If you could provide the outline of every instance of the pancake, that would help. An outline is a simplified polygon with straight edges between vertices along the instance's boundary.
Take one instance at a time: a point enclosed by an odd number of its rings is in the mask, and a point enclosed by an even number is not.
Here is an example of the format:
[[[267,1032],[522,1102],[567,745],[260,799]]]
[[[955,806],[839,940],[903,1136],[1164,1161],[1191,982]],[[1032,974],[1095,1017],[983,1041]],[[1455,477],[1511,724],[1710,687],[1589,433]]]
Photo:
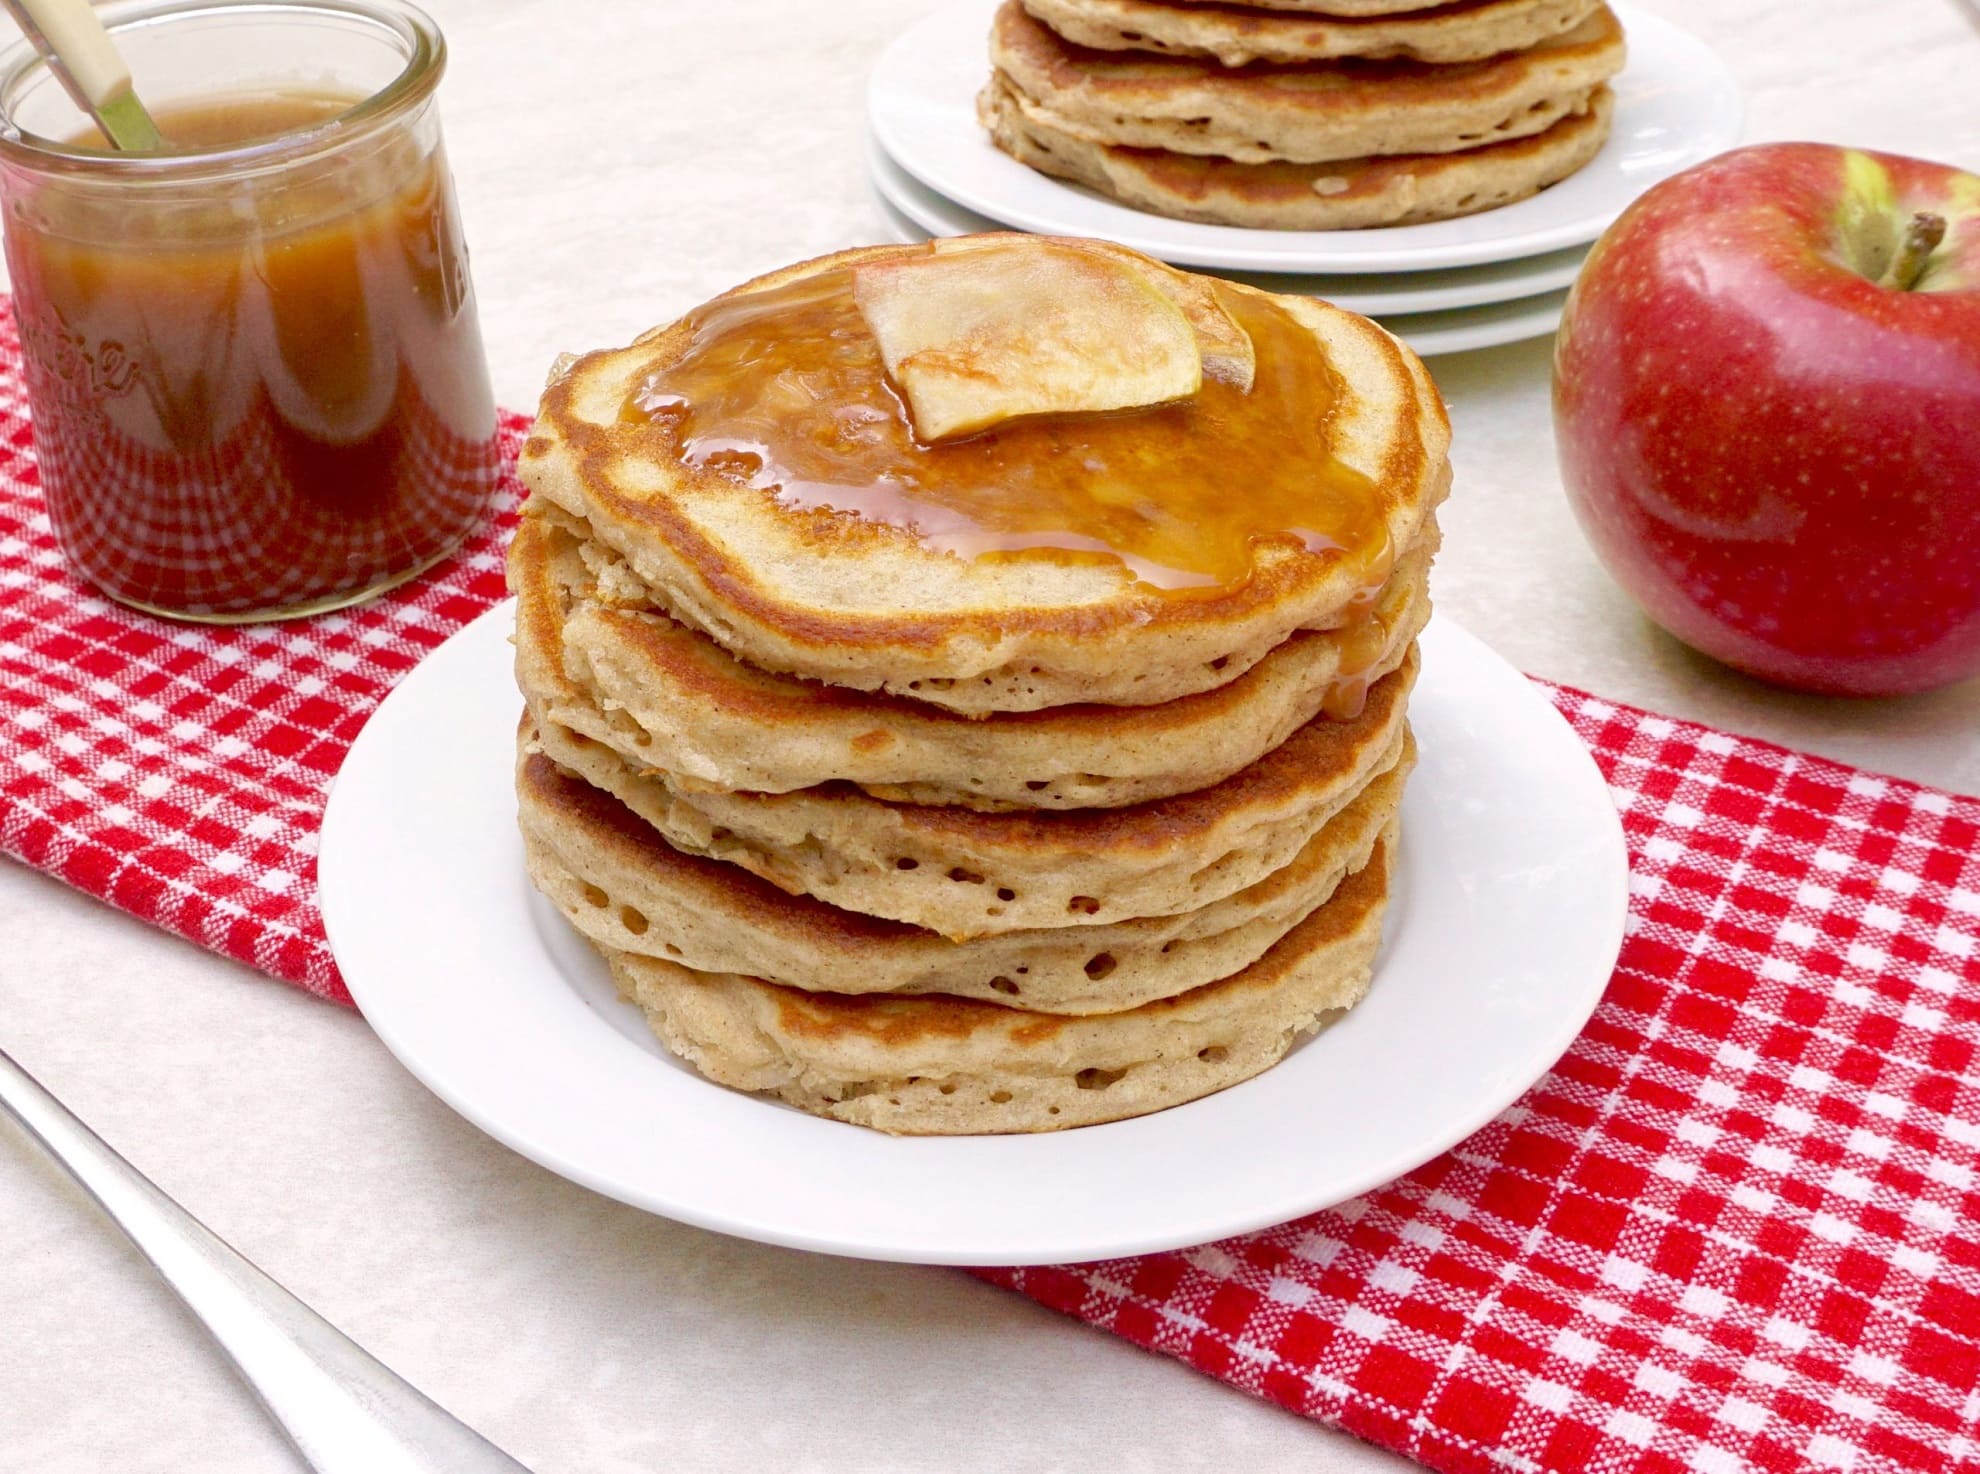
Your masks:
[[[1388,896],[1395,844],[1393,829],[1378,845],[1370,862],[1249,968],[1223,981],[1126,1011],[1072,1020],[956,998],[842,997],[787,988],[737,974],[698,972],[667,962],[610,951],[605,954],[621,990],[640,1005],[661,1042],[712,1080],[742,1090],[770,1093],[803,1110],[896,1133],[951,1134],[1051,1130],[1136,1116],[1201,1097],[1255,1075],[1283,1058],[1293,1044],[1363,997],[1370,982]]]
[[[1599,8],[1577,27],[1528,48],[1472,62],[1436,66],[1408,60],[1353,60],[1228,68],[1213,59],[1102,51],[1067,42],[1026,12],[1019,0],[1007,0],[992,22],[991,60],[1057,132],[1094,143],[1221,157],[1243,163],[1316,163],[1373,156],[1453,152],[1538,133],[1584,105],[1590,91],[1620,70],[1626,57],[1622,30],[1607,8]]]
[[[1439,64],[1471,61],[1529,47],[1582,25],[1601,0],[1470,0],[1429,10],[1357,18],[1256,10],[1223,4],[1178,3],[1174,0],[1021,0],[1027,12],[1069,42],[1101,50],[1131,50],[1213,58],[1230,68],[1256,61],[1293,63],[1353,57],[1406,59]]]
[[[724,325],[760,313],[766,334],[778,331],[778,303],[834,293],[850,270],[956,247],[956,243],[852,250],[767,275],[627,347],[573,359],[548,387],[519,469],[535,495],[586,521],[596,539],[623,559],[660,608],[756,668],[902,696],[972,715],[1090,702],[1149,706],[1228,684],[1297,630],[1340,628],[1416,542],[1447,483],[1448,420],[1420,360],[1372,322],[1321,303],[1218,282],[1205,289],[1267,340],[1243,414],[1294,417],[1219,437],[1209,404],[1232,404],[1233,390],[1206,385],[1197,400],[1122,415],[1045,417],[942,448],[942,465],[980,462],[988,485],[1008,488],[1010,466],[1063,479],[1094,462],[1052,449],[1110,436],[1146,470],[1132,506],[1115,505],[1071,478],[1067,488],[1086,500],[1072,530],[984,534],[985,551],[964,555],[932,533],[934,512],[854,506],[865,487],[884,488],[861,452],[856,486],[819,501],[800,477],[771,481],[761,456],[688,457],[684,432],[628,412]],[[1148,561],[1113,551],[1122,536],[1201,540],[1200,520],[1259,517],[1266,486],[1303,498],[1293,519],[1235,540],[1244,564],[1164,587]],[[797,374],[748,402],[819,406],[818,437],[847,428],[842,393],[810,394]],[[830,340],[866,388],[882,391],[875,348],[852,333]],[[978,237],[1014,252],[1038,248],[1040,237]],[[1131,258],[1175,284],[1185,276],[1114,247],[1087,245]],[[858,435],[901,435],[898,408],[891,423],[860,422]],[[1099,508],[1110,518],[1104,539],[1078,531]],[[1230,496],[1234,477],[1250,495]]]
[[[1246,0],[1241,8],[1349,18],[1391,16],[1421,12],[1426,13],[1459,8],[1461,0],[1362,0]],[[1171,0],[1194,9],[1229,8],[1230,0]]]
[[[1418,670],[1414,652],[1404,665],[1371,689],[1364,712],[1354,722],[1312,721],[1256,763],[1209,789],[1119,809],[996,813],[885,802],[842,784],[783,794],[689,792],[678,787],[662,769],[641,769],[602,744],[533,713],[539,751],[637,812],[676,848],[738,865],[791,894],[804,893],[857,912],[909,922],[954,939],[1186,912],[1241,890],[1282,867],[1373,778],[1401,758],[1406,698]]]
[[[683,790],[786,792],[843,779],[880,798],[985,809],[1118,807],[1211,786],[1253,762],[1319,714],[1352,716],[1368,686],[1398,666],[1430,613],[1425,581],[1435,542],[1434,522],[1400,565],[1365,620],[1342,631],[1295,634],[1234,682],[1175,702],[1149,707],[1069,706],[971,719],[906,699],[870,694],[756,671],[655,607],[618,558],[589,539],[584,524],[541,502],[531,502],[510,548],[510,582],[518,594],[517,681],[542,714],[646,766],[664,768]]]
[[[840,909],[806,896],[790,896],[737,867],[677,851],[623,804],[559,768],[541,753],[523,752],[516,776],[530,878],[584,936],[602,946],[707,972],[737,972],[809,991],[909,994],[940,993],[1049,1013],[1082,1014],[1117,1011],[1213,982],[1247,967],[1330,895],[1343,878],[1363,865],[1399,806],[1415,749],[1406,742],[1400,762],[1375,778],[1284,867],[1243,890],[1185,915],[1016,932],[956,943],[920,928]]]
[[[1607,85],[1595,88],[1582,111],[1571,113],[1537,134],[1454,153],[1403,155],[1314,164],[1234,162],[1223,158],[1099,144],[1058,131],[1002,77],[996,77],[979,98],[979,115],[1000,148],[1032,169],[1088,187],[1131,207],[1173,218],[1244,227],[1295,230],[1326,230],[1408,225],[1475,213],[1523,199],[1577,171],[1598,153],[1610,130],[1614,99]]]

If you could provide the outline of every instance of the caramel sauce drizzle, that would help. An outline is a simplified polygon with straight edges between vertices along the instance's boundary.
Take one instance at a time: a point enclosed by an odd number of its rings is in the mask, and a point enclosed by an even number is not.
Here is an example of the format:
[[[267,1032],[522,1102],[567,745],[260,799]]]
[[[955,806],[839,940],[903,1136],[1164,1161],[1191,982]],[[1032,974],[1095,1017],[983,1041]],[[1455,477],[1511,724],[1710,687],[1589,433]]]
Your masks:
[[[1333,456],[1331,427],[1341,382],[1309,331],[1276,304],[1219,286],[1218,297],[1254,341],[1258,370],[1250,393],[1209,377],[1191,400],[1109,414],[1054,414],[1009,421],[967,438],[930,444],[918,441],[854,300],[852,268],[837,268],[784,285],[711,302],[690,316],[691,342],[677,360],[652,372],[626,402],[621,419],[662,429],[681,462],[766,491],[791,510],[832,510],[914,532],[925,546],[969,558],[1017,557],[1119,562],[1145,586],[1185,594],[1214,593],[1248,581],[1261,543],[1289,540],[1314,553],[1338,552],[1360,565],[1370,609],[1392,561],[1374,482]]]

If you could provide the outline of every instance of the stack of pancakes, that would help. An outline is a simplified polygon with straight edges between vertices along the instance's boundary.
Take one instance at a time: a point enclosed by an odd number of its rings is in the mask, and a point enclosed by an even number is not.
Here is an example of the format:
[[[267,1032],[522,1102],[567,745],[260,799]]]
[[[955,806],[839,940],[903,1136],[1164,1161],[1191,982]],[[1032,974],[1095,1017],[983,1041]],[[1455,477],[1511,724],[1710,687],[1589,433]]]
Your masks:
[[[1252,7],[1190,0],[1005,0],[989,39],[994,71],[977,107],[997,145],[1024,164],[1153,213],[1218,224],[1308,230],[1411,224],[1473,213],[1527,197],[1588,163],[1608,135],[1614,102],[1606,81],[1623,66],[1624,38],[1614,15],[1598,0],[1260,0]]]
[[[1322,304],[1189,277],[1117,247],[1003,236],[841,253],[764,277],[633,343],[561,366],[520,462],[532,494],[509,557],[523,694],[517,790],[532,879],[598,949],[666,1046],[715,1081],[888,1132],[1047,1130],[1147,1113],[1260,1072],[1368,986],[1395,856],[1398,803],[1414,756],[1405,716],[1447,468],[1448,422],[1420,362],[1372,323]],[[1122,395],[1114,357],[1146,357],[1136,312],[1180,322],[1135,282],[1187,297],[1197,347],[1242,322],[1256,377],[1212,354],[1194,399],[1100,413],[1033,414],[932,444],[857,311],[874,273],[981,250],[1017,274],[965,282],[970,331],[942,350],[972,393],[993,377],[972,354],[1001,331],[1083,333],[1070,403]],[[1285,526],[1238,543],[1243,567],[1203,573],[1212,531],[1238,529],[1281,480],[1311,498]],[[1040,252],[1126,286],[1125,307],[1035,267]],[[1067,338],[1005,368],[1066,382]],[[1288,421],[1226,442],[1252,410]],[[1124,498],[1108,470],[1124,464],[1144,479]]]

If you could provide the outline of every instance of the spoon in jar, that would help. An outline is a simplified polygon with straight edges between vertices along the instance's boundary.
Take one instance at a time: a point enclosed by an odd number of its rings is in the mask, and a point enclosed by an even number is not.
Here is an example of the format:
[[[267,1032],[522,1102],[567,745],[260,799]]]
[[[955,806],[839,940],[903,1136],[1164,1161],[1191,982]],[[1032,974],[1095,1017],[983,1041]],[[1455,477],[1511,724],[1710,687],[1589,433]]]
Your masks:
[[[164,145],[154,121],[134,91],[130,70],[88,0],[0,0],[77,105],[92,117],[105,137],[119,151],[156,150]]]

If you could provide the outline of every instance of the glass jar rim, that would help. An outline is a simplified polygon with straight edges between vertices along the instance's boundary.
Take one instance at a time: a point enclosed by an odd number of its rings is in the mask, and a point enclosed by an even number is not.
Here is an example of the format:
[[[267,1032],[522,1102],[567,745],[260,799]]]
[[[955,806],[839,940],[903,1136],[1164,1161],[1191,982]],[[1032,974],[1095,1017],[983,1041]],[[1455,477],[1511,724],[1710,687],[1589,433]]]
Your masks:
[[[216,172],[257,172],[333,147],[406,113],[432,95],[446,66],[446,44],[435,20],[408,0],[126,0],[97,7],[98,15],[114,39],[120,32],[206,16],[238,13],[282,17],[337,17],[367,22],[394,33],[407,49],[406,63],[392,80],[340,113],[263,138],[215,147],[171,148],[135,153],[65,143],[27,132],[13,122],[12,107],[21,90],[37,77],[52,74],[47,58],[24,38],[0,54],[0,157],[40,171],[82,172],[131,180],[173,180]]]

